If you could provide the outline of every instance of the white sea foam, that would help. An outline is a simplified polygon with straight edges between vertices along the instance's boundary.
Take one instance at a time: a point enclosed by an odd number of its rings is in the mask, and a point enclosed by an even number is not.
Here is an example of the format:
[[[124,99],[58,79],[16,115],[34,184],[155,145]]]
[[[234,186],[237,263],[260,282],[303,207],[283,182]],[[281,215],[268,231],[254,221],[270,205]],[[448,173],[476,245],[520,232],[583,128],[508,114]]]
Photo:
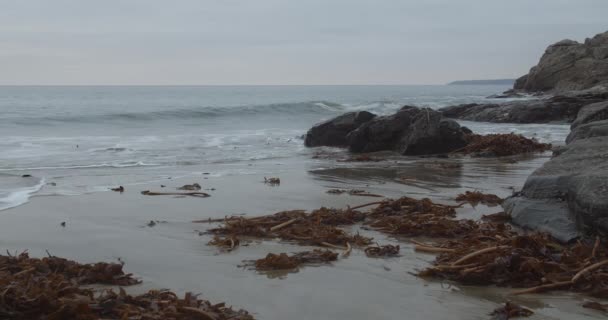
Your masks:
[[[41,190],[45,184],[45,180],[41,179],[38,184],[30,187],[16,188],[18,189],[4,191],[0,191],[0,210],[3,210],[15,207],[27,203],[30,197],[34,194]]]

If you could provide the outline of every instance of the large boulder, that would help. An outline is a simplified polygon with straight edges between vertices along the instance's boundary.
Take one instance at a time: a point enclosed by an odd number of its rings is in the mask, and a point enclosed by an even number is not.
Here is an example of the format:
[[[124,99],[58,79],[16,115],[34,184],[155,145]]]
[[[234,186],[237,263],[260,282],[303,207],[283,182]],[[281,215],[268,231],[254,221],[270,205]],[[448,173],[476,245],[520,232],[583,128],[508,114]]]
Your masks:
[[[559,150],[559,154],[536,170],[527,180],[520,195],[508,199],[504,205],[506,210],[511,213],[513,220],[516,224],[547,231],[551,233],[560,240],[569,241],[578,235],[578,231],[594,230],[595,231],[608,232],[608,160],[608,136],[603,136],[576,140]]]
[[[603,120],[601,121],[596,121],[579,125],[572,129],[570,133],[566,139],[566,143],[570,143],[581,139],[585,139],[593,137],[608,136],[608,120]]]
[[[307,133],[305,137],[305,143],[306,147],[324,146],[347,147],[346,136],[361,125],[369,121],[375,117],[375,115],[366,111],[359,112],[350,112],[313,126]]]
[[[574,122],[572,123],[571,128],[575,128],[583,124],[586,124],[595,121],[605,120],[608,119],[608,101],[602,101],[604,102],[595,103],[587,105],[580,109]]]
[[[608,85],[608,32],[604,32],[582,43],[570,40],[562,40],[548,47],[537,65],[531,68],[528,74],[520,78],[515,82],[514,89],[529,91],[564,91],[588,89],[600,85]]]
[[[606,101],[588,105],[580,109],[576,119],[571,126],[571,131],[566,140],[566,143],[570,143],[576,140],[585,139],[592,137],[604,136],[608,136],[608,101]]]
[[[466,135],[467,129],[463,129],[459,124],[452,120],[443,119],[441,113],[431,109],[406,106],[393,115],[378,117],[362,125],[348,135],[347,140],[350,151],[359,153],[386,150],[393,150],[405,155],[416,155],[446,153],[467,146]]]
[[[572,92],[548,98],[536,99],[520,101],[512,101],[500,104],[466,104],[446,107],[439,110],[445,117],[473,121],[479,121],[501,123],[537,123],[560,122],[571,122],[576,118],[579,111],[583,106],[596,102],[608,100],[608,91],[582,91],[580,92]]]

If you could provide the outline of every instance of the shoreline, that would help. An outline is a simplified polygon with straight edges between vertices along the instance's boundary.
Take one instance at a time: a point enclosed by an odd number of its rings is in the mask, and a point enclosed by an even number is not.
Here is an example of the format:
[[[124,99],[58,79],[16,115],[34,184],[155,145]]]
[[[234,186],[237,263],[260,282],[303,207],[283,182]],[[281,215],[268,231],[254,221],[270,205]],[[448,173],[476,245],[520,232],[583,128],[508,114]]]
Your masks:
[[[203,298],[213,301],[224,301],[238,309],[243,308],[259,319],[279,319],[296,315],[302,319],[325,318],[394,318],[404,313],[415,314],[421,319],[457,313],[462,318],[485,319],[485,314],[507,299],[509,290],[455,285],[450,289],[435,281],[426,281],[407,274],[428,265],[436,256],[414,252],[412,245],[376,232],[370,232],[380,244],[401,244],[402,257],[385,259],[369,259],[361,250],[353,250],[349,259],[336,261],[332,266],[304,267],[298,272],[275,278],[237,267],[245,260],[258,259],[270,252],[296,252],[313,248],[272,241],[260,241],[228,253],[218,254],[217,248],[206,245],[211,236],[197,234],[211,226],[204,224],[192,224],[192,220],[223,217],[227,215],[245,213],[249,216],[264,215],[287,209],[316,209],[322,206],[343,208],[378,200],[374,198],[326,194],[329,188],[360,188],[394,198],[405,194],[418,198],[427,195],[439,202],[452,203],[454,195],[474,187],[466,181],[477,181],[477,186],[493,186],[485,191],[505,196],[512,192],[506,186],[520,183],[537,166],[546,160],[546,156],[537,156],[514,164],[488,159],[465,160],[459,167],[437,165],[447,160],[426,158],[395,166],[393,162],[353,164],[328,169],[307,167],[280,173],[281,185],[274,187],[263,184],[263,175],[236,175],[196,180],[189,178],[168,180],[166,190],[198,181],[204,188],[216,188],[209,198],[176,198],[169,196],[144,196],[139,193],[143,190],[161,191],[158,184],[127,186],[125,193],[105,192],[74,196],[35,196],[29,203],[0,213],[0,246],[11,251],[28,249],[32,256],[45,256],[47,248],[51,254],[76,260],[83,263],[100,261],[115,262],[119,258],[126,263],[124,269],[144,281],[142,285],[126,288],[129,293],[141,293],[153,288],[170,288],[181,294],[188,291],[203,293]],[[554,313],[573,316],[584,312],[569,295],[542,295],[529,298],[518,298],[518,302],[531,306],[549,304],[554,307],[537,311],[550,319]],[[500,207],[489,208],[481,205],[476,208],[466,206],[459,211],[459,217],[477,218],[482,214],[502,211]],[[416,176],[416,180],[397,183],[394,177],[407,174]],[[151,227],[145,225],[151,220],[168,221]],[[479,181],[479,176],[484,176],[487,182]],[[586,319],[596,318],[591,312]],[[59,224],[66,221],[65,229]],[[293,300],[301,302],[294,306]]]

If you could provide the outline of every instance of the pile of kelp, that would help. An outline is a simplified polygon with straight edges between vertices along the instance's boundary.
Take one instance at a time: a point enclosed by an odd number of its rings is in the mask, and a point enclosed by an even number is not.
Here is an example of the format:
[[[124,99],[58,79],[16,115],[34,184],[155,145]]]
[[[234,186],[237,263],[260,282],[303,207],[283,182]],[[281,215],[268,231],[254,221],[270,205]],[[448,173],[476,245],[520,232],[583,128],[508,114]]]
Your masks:
[[[245,311],[235,311],[222,304],[212,304],[187,293],[182,300],[170,291],[153,291],[137,296],[128,295],[121,287],[117,293],[111,289],[97,290],[84,286],[97,284],[126,286],[141,283],[129,274],[125,274],[122,269],[122,264],[108,263],[84,264],[52,256],[40,259],[30,258],[26,252],[16,255],[0,256],[0,319],[46,319],[50,320],[71,319],[140,319],[144,320],[169,319],[254,319]]]
[[[245,267],[251,267],[259,271],[283,270],[296,269],[302,265],[316,265],[327,264],[337,260],[338,254],[328,250],[324,250],[314,249],[316,250],[300,252],[290,255],[283,253],[278,254],[270,253],[264,258],[251,261],[246,261]]]
[[[336,226],[345,225],[351,225],[365,220],[365,214],[355,210],[346,210],[322,208],[309,213],[299,210],[281,212],[271,215],[251,218],[239,217],[226,218],[222,226],[207,231],[215,235],[223,236],[229,239],[237,239],[242,236],[266,239],[279,239],[296,243],[302,245],[323,246],[327,247],[345,249],[350,245],[361,246],[370,244],[372,239],[357,235],[351,235]]]
[[[595,297],[608,298],[608,252],[598,238],[595,242],[582,240],[572,245],[562,245],[546,234],[536,233],[522,235],[497,229],[500,225],[489,224],[488,228],[482,232],[475,232],[455,241],[443,242],[440,247],[450,249],[438,256],[434,266],[420,272],[420,276],[451,280],[470,285],[490,285],[505,286],[522,289],[514,292],[514,294],[521,294],[545,292],[555,290],[565,290],[585,293]]]
[[[509,134],[496,134],[482,135],[472,134],[468,136],[469,144],[463,148],[453,152],[456,153],[470,154],[476,156],[505,156],[536,152],[542,152],[550,150],[552,148],[551,144],[540,143],[535,139],[530,139],[518,134],[511,133]]]
[[[372,210],[366,223],[372,229],[389,234],[410,237],[426,236],[435,237],[454,237],[466,234],[477,228],[476,222],[472,220],[457,220],[453,219],[456,215],[455,206],[437,204],[428,199],[419,200],[407,197],[403,197],[396,200],[383,202]]]

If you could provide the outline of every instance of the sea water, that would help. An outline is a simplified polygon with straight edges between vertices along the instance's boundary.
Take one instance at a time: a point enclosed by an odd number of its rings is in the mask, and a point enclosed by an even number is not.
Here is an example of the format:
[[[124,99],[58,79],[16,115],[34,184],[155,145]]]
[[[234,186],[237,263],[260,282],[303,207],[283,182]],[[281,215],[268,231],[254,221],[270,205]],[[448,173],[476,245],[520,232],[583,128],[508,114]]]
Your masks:
[[[76,195],[84,193],[106,191],[113,186],[142,184],[174,177],[197,176],[206,173],[217,175],[271,173],[268,164],[281,164],[281,170],[300,170],[300,163],[310,160],[313,150],[303,147],[302,135],[314,124],[349,111],[367,110],[380,115],[390,114],[406,105],[436,108],[463,103],[482,103],[505,101],[486,97],[509,89],[501,86],[460,86],[73,86],[0,86],[0,211],[26,203],[32,195]],[[566,124],[501,124],[466,122],[461,123],[480,134],[516,132],[545,142],[562,143],[569,130]]]

